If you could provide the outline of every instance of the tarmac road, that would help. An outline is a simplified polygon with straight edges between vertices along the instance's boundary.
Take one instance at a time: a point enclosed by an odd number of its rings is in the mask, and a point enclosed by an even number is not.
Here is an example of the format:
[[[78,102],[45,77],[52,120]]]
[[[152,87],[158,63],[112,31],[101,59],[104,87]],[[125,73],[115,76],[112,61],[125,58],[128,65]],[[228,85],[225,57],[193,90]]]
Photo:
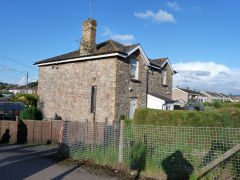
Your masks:
[[[57,150],[57,146],[49,146],[41,145],[37,146],[17,145],[12,145],[4,146],[0,145],[0,180],[20,180],[24,179],[39,180],[58,180],[62,179],[71,180],[116,180],[120,178],[115,177],[111,177],[93,174],[83,168],[69,165],[68,166],[59,164],[45,156],[55,153]]]

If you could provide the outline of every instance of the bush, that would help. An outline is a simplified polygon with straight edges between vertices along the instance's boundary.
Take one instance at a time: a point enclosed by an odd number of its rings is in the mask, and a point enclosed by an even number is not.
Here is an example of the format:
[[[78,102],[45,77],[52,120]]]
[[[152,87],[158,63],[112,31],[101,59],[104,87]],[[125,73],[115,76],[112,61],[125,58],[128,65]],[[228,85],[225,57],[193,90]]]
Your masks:
[[[33,106],[37,107],[38,95],[34,94],[27,94],[21,93],[17,93],[16,96],[14,96],[7,99],[11,102],[20,102],[24,104],[24,105],[28,107]]]
[[[145,109],[138,109],[135,111],[133,123],[135,124],[146,125],[169,126],[175,126],[198,127],[228,127],[239,128],[240,126],[240,109],[238,108],[231,108],[219,109],[215,111],[205,111],[201,112],[197,111],[166,111],[156,110],[144,108]]]
[[[27,120],[42,120],[42,115],[41,111],[36,108],[35,106],[30,106],[32,107],[27,108],[24,110],[20,112],[20,120],[26,119]]]
[[[214,100],[213,102],[213,106],[216,108],[220,108],[224,106],[224,102],[223,102],[219,100]]]
[[[139,140],[137,140],[134,144],[132,148],[131,155],[131,169],[136,170],[140,173],[140,171],[145,170],[146,164],[146,152],[147,148],[143,141]]]

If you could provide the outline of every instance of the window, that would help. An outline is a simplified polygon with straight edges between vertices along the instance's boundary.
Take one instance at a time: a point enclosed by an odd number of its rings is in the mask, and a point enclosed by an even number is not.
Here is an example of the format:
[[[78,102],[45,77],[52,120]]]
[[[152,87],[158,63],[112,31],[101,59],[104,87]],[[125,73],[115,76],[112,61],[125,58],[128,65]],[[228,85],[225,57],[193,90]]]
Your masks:
[[[162,85],[167,85],[167,74],[166,70],[162,70]]]
[[[130,98],[130,108],[129,115],[129,119],[133,119],[134,115],[134,114],[136,107],[137,98]]]
[[[96,100],[97,86],[92,86],[91,95],[91,113],[95,113],[96,111]]]
[[[138,61],[134,60],[132,60],[130,61],[131,65],[131,79],[138,79]]]

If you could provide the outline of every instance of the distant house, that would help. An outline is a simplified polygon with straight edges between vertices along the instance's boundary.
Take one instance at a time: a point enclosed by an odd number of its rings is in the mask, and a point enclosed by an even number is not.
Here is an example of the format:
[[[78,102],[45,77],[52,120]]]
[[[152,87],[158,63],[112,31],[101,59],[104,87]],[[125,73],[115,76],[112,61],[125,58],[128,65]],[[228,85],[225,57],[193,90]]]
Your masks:
[[[235,103],[240,102],[240,96],[229,95],[228,97],[230,102],[234,102]]]
[[[184,89],[184,88],[175,87],[177,88],[173,88],[172,93],[172,99],[175,100],[180,100],[185,102],[185,104],[191,101],[191,100],[195,100],[203,103],[206,102],[207,102],[207,96],[198,91],[194,90],[190,90],[189,88]]]
[[[20,93],[31,94],[37,94],[37,92],[38,86],[30,87],[26,85],[25,86],[21,86],[19,87]]]
[[[53,119],[56,117],[71,121],[85,121],[86,119],[90,121],[103,122],[107,120],[111,122],[119,120],[120,115],[124,114],[128,118],[132,119],[136,108],[140,108],[149,107],[153,93],[170,99],[172,95],[172,77],[175,72],[172,67],[168,58],[149,59],[142,48],[140,44],[125,45],[112,40],[109,40],[96,44],[96,30],[97,22],[93,19],[89,19],[83,22],[82,31],[82,41],[78,50],[48,59],[37,62],[34,64],[39,67],[39,78],[38,87],[39,101],[38,105],[42,112],[45,119]],[[160,108],[165,101],[157,100],[158,106]]]
[[[207,96],[207,102],[208,102],[212,103],[213,101],[218,100],[223,101],[224,97],[223,99],[223,96],[218,93],[206,91],[204,91],[201,93]]]
[[[10,87],[4,89],[4,92],[10,92],[14,94],[20,93],[20,91],[19,86],[15,85],[14,86],[10,86]]]
[[[12,86],[8,88],[4,89],[4,92],[10,92],[16,95],[18,93],[33,94],[37,94],[38,86],[30,87],[26,85],[22,86]]]

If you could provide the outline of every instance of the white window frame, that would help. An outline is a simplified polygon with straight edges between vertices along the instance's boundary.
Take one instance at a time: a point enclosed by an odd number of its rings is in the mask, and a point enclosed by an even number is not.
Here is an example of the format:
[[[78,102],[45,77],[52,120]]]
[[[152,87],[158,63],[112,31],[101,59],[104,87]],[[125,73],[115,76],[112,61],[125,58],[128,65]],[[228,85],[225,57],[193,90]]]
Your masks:
[[[139,78],[139,62],[137,60],[133,59],[131,59],[130,62],[130,75],[131,79],[135,79],[138,80]],[[132,66],[136,67],[135,68],[134,78],[133,76],[132,78]],[[135,64],[131,63],[133,62],[137,62]]]

